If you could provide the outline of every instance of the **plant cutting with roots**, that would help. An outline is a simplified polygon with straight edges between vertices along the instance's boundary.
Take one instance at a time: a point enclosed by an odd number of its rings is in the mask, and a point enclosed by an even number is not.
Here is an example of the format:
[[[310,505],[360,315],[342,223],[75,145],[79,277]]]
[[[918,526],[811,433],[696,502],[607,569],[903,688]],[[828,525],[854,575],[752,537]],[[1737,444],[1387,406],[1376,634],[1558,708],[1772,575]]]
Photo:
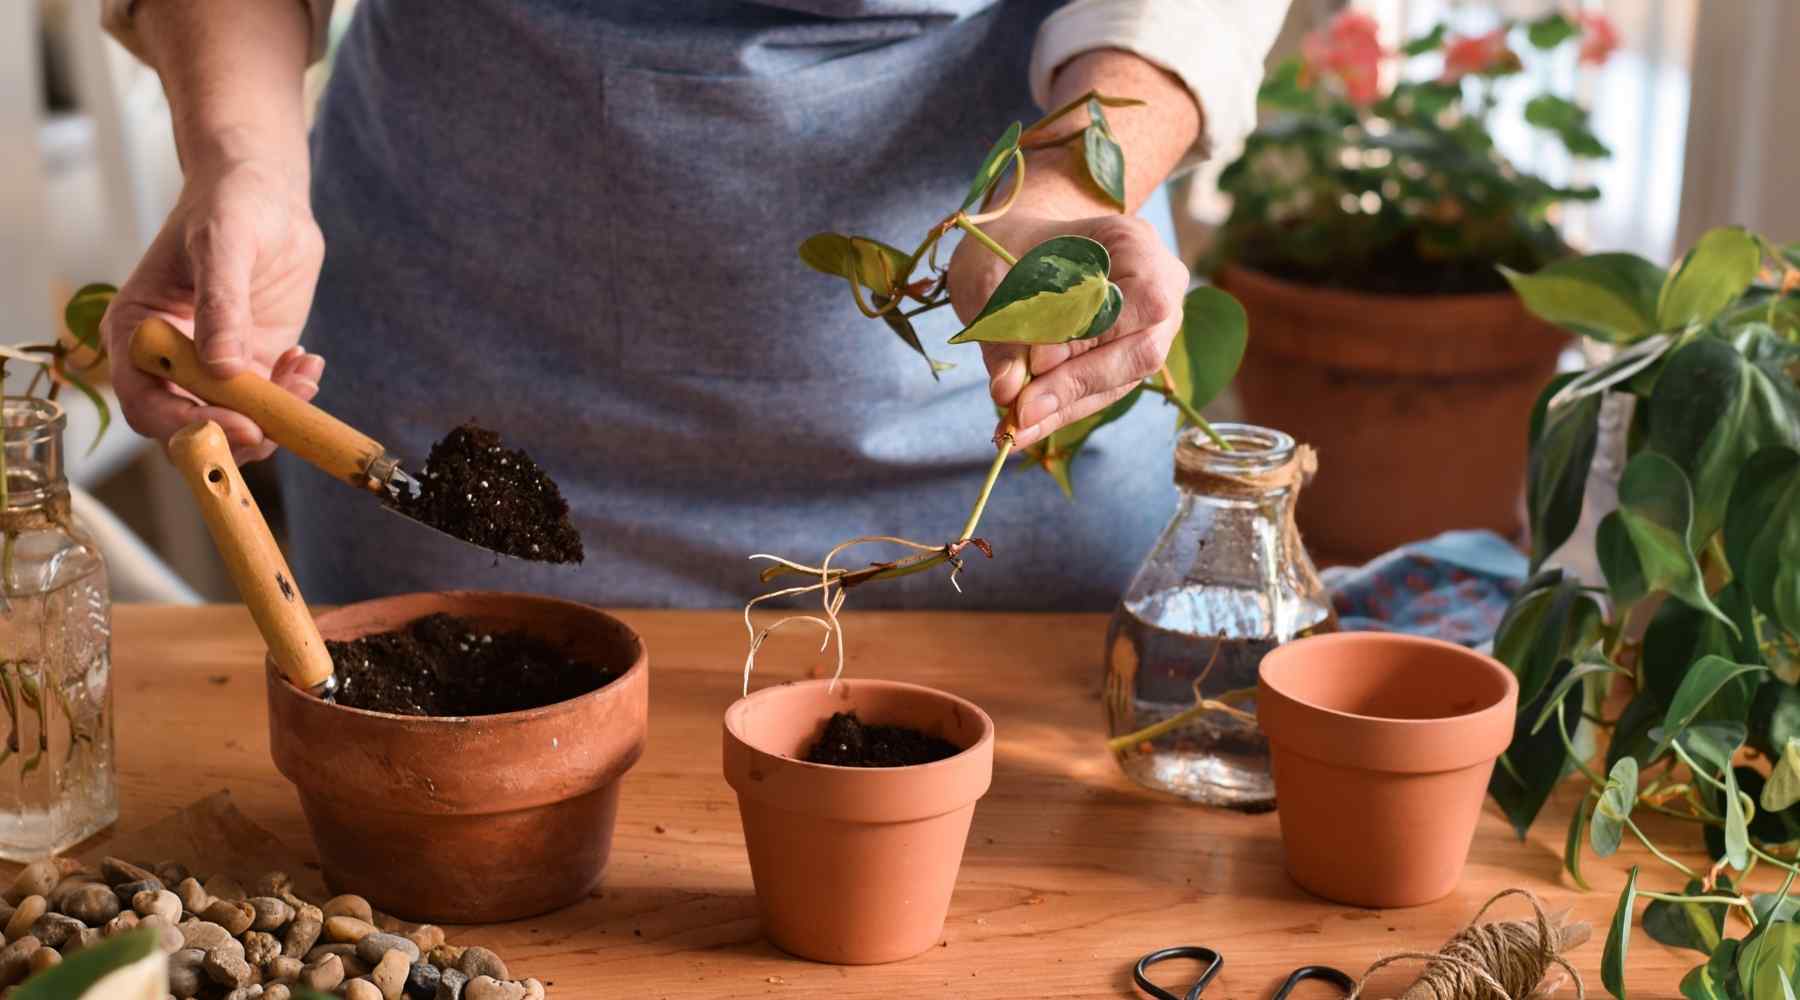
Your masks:
[[[1105,109],[1139,106],[1141,101],[1089,92],[1027,127],[1015,122],[987,152],[960,206],[931,228],[910,253],[868,237],[818,233],[801,243],[799,257],[813,269],[845,280],[859,312],[880,321],[926,362],[934,379],[953,366],[930,356],[913,325],[914,318],[950,304],[946,267],[938,262],[941,241],[955,229],[1005,262],[1009,268],[980,313],[948,343],[1057,344],[1100,336],[1112,327],[1123,306],[1122,292],[1110,279],[1111,258],[1103,244],[1083,236],[1054,236],[1016,257],[981,228],[1006,214],[1023,189],[1027,151],[1069,144],[1080,150],[1089,181],[1114,205],[1126,210],[1124,154],[1106,119]],[[823,630],[822,650],[836,643],[836,678],[844,667],[843,629],[839,615],[852,588],[947,566],[954,587],[970,549],[992,559],[992,547],[975,533],[1014,445],[1016,414],[1006,411],[995,441],[997,451],[964,525],[948,542],[923,542],[887,535],[860,536],[835,545],[814,565],[763,552],[750,557],[770,564],[760,575],[765,584],[795,576],[807,580],[760,594],[745,605],[744,620],[750,640],[744,668],[746,693],[757,652],[771,633],[796,622]],[[1229,382],[1243,354],[1247,326],[1243,310],[1228,294],[1203,286],[1185,296],[1181,329],[1161,370],[1107,409],[1065,426],[1024,450],[1028,460],[1048,471],[1067,495],[1074,495],[1070,464],[1095,430],[1121,417],[1146,394],[1159,395],[1219,448],[1231,448],[1199,413]],[[817,595],[820,613],[789,615],[759,630],[751,612],[766,601]],[[900,558],[852,567],[837,564],[851,549],[884,544],[906,550]],[[988,205],[1010,171],[1012,187],[997,205]],[[1064,127],[1068,118],[1085,109],[1086,125]]]
[[[1630,868],[1611,924],[1602,961],[1602,980],[1613,997],[1626,998],[1627,949],[1640,900],[1642,929],[1654,940],[1706,956],[1680,984],[1689,1000],[1782,1000],[1800,993],[1800,902],[1791,897],[1800,866],[1800,518],[1800,243],[1780,246],[1741,228],[1710,230],[1670,272],[1629,254],[1606,253],[1560,261],[1532,274],[1507,274],[1529,309],[1550,322],[1617,348],[1611,361],[1552,380],[1540,397],[1530,428],[1529,502],[1535,575],[1513,599],[1495,639],[1495,652],[1518,676],[1520,715],[1514,738],[1489,789],[1522,837],[1562,778],[1577,773],[1584,788],[1566,837],[1565,867],[1583,889],[1582,855],[1612,856],[1629,836],[1683,881],[1669,892],[1640,888],[1638,867]],[[1617,508],[1599,522],[1594,545],[1605,586],[1592,587],[1542,563],[1572,536],[1582,512],[1591,465],[1602,440],[1602,407],[1630,413]],[[1669,854],[1637,821],[1647,813],[1672,818],[1697,831],[1712,862],[1695,867]],[[1745,882],[1760,867],[1781,878],[1775,893],[1751,893]],[[1609,733],[1603,757],[1595,736]],[[1748,931],[1732,938],[1734,918]]]

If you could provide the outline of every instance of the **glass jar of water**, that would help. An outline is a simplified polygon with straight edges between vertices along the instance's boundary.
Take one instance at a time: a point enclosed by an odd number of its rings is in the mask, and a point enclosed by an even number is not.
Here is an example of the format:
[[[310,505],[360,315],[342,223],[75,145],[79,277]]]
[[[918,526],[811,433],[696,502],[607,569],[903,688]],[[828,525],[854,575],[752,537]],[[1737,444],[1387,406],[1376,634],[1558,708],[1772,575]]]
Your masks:
[[[1267,743],[1256,725],[1254,696],[1260,660],[1274,647],[1293,638],[1337,629],[1329,596],[1299,538],[1293,516],[1299,491],[1313,464],[1312,452],[1285,434],[1258,426],[1224,423],[1214,427],[1231,449],[1220,448],[1195,428],[1182,433],[1176,445],[1175,476],[1180,495],[1177,511],[1128,587],[1109,627],[1104,694],[1112,749],[1122,769],[1138,783],[1207,804],[1260,812],[1275,805]]]
[[[97,547],[73,517],[62,462],[64,415],[56,403],[34,398],[7,397],[0,401],[0,454],[5,459],[0,498],[0,748],[0,858],[27,862],[68,848],[112,823],[117,816],[110,667],[110,596],[105,567]]]

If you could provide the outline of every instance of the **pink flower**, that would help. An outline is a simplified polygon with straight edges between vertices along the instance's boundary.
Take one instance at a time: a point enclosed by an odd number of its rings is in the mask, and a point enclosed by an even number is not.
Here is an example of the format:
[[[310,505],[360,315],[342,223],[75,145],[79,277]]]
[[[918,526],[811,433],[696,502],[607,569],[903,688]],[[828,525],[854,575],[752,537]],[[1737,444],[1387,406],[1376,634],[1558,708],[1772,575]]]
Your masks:
[[[1581,43],[1579,51],[1579,60],[1582,64],[1598,66],[1604,63],[1620,44],[1618,31],[1609,18],[1603,13],[1595,11],[1580,11],[1574,16],[1581,31]]]
[[[1309,34],[1302,42],[1302,60],[1308,75],[1316,79],[1335,78],[1342,84],[1346,97],[1354,104],[1361,106],[1372,104],[1379,96],[1379,66],[1386,53],[1379,42],[1379,26],[1373,17],[1360,11],[1346,10],[1336,16],[1325,26]]]
[[[1444,51],[1444,69],[1439,82],[1454,82],[1468,75],[1479,75],[1519,66],[1518,56],[1508,46],[1506,41],[1507,29],[1503,26],[1485,34],[1476,36],[1455,36],[1446,43]]]

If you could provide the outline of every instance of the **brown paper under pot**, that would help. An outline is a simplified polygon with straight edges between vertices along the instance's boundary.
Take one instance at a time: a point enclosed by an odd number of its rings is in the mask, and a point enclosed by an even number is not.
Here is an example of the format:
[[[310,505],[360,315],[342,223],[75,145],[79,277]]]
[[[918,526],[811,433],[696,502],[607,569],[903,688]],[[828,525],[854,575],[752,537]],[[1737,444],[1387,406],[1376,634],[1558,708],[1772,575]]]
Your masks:
[[[360,894],[381,910],[409,920],[439,923],[489,923],[536,915],[579,901],[598,884],[609,855],[621,778],[642,754],[647,734],[648,658],[640,638],[628,626],[595,608],[556,599],[518,594],[448,592],[400,596],[350,605],[318,616],[325,639],[344,640],[398,628],[433,612],[468,618],[492,630],[524,630],[577,660],[623,672],[604,687],[553,705],[523,711],[469,718],[400,716],[321,702],[293,687],[270,666],[267,673],[272,755],[280,772],[296,785],[329,886],[335,891]]]
[[[1367,632],[1313,636],[1278,647],[1260,663],[1257,718],[1269,741],[1286,866],[1300,887],[1332,901],[1373,908],[1419,905],[1447,896],[1460,881],[1495,762],[1512,738],[1518,694],[1515,675],[1496,660],[1456,644],[1409,635]]]
[[[801,957],[838,964],[872,964],[908,958],[939,942],[977,800],[988,790],[992,773],[994,727],[990,717],[973,703],[941,691],[901,682],[851,679],[800,681],[761,690],[731,705],[724,718],[725,777],[736,792],[765,933],[775,946]],[[858,768],[813,764],[802,760],[833,713],[852,711],[867,723],[908,726],[965,748],[962,753],[933,763],[906,767]]]

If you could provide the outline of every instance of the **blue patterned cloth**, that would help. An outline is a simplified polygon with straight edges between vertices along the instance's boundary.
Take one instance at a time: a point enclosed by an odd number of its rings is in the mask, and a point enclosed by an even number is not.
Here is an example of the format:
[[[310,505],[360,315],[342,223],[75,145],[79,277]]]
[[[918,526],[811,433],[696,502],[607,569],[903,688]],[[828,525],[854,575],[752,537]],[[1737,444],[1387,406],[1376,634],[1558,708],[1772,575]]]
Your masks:
[[[1345,631],[1392,631],[1423,635],[1476,647],[1491,640],[1508,605],[1527,575],[1528,560],[1501,537],[1488,531],[1454,531],[1391,551],[1358,568],[1336,567],[1321,574],[1334,595],[1334,606]]]

